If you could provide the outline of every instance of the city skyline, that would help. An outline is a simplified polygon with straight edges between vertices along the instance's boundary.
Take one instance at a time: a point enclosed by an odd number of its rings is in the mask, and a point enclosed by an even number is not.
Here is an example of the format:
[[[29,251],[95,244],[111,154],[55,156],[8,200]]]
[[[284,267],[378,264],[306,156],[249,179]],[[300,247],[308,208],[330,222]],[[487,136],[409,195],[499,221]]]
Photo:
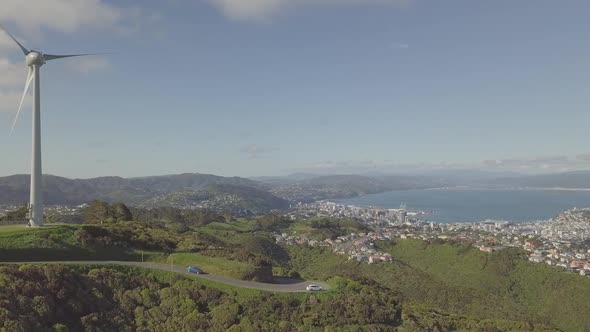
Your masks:
[[[111,175],[128,177],[190,172],[238,176],[283,175],[298,172],[327,173],[402,172],[414,169],[475,169],[540,173],[590,169],[590,151],[585,146],[586,96],[590,94],[590,80],[585,73],[589,63],[590,48],[585,41],[587,3],[575,0],[567,7],[553,1],[497,1],[489,4],[455,0],[443,4],[432,1],[300,1],[297,5],[285,0],[248,1],[215,0],[192,3],[182,0],[164,2],[146,1],[141,7],[123,6],[113,1],[81,0],[66,8],[57,0],[46,1],[45,7],[27,9],[16,0],[7,0],[6,10],[0,13],[0,21],[28,45],[47,51],[106,51],[112,54],[49,67],[45,76],[55,83],[43,90],[44,173],[83,178]],[[25,75],[18,51],[6,36],[0,35],[0,124],[2,160],[0,176],[28,173],[30,161],[30,98],[12,138],[8,136]],[[81,83],[72,88],[73,78]]]

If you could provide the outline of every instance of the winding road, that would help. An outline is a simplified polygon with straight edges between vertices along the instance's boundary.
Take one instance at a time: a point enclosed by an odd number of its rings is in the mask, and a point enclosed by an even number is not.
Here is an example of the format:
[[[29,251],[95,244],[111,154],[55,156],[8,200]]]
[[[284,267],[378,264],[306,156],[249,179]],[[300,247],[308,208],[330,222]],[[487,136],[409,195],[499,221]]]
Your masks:
[[[275,277],[275,283],[264,283],[234,279],[222,276],[207,274],[196,274],[187,272],[186,269],[176,266],[171,266],[167,264],[163,264],[150,262],[109,261],[108,261],[45,261],[41,262],[1,262],[0,264],[57,264],[80,265],[117,265],[138,267],[171,272],[183,275],[191,276],[211,281],[238,287],[261,290],[265,291],[295,293],[296,292],[308,292],[306,286],[313,283],[320,286],[325,290],[331,288],[327,284],[320,282],[315,282]]]

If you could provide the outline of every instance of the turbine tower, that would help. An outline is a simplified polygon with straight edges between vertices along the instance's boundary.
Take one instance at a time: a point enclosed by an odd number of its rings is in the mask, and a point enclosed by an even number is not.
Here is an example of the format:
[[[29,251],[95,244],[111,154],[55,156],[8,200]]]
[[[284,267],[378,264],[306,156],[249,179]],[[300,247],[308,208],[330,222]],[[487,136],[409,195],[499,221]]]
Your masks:
[[[11,128],[11,135],[15,127],[27,92],[32,81],[34,80],[33,96],[32,137],[32,154],[31,165],[30,188],[30,199],[27,217],[29,220],[29,226],[36,227],[43,226],[42,164],[41,161],[41,132],[40,99],[40,69],[47,61],[78,56],[93,55],[91,54],[83,54],[61,55],[45,54],[36,50],[29,50],[26,48],[4,28],[0,25],[0,30],[4,31],[19,47],[25,56],[25,62],[28,68],[28,72],[24,90],[19,107]]]

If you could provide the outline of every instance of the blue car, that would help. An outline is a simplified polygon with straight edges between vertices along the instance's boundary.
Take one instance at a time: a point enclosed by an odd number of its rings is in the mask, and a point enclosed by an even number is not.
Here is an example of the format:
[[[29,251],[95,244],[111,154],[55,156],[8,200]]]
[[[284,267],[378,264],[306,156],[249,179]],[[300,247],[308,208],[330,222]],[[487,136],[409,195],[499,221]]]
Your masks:
[[[198,268],[194,266],[188,266],[187,268],[187,272],[192,273],[199,274],[203,274],[203,271]]]

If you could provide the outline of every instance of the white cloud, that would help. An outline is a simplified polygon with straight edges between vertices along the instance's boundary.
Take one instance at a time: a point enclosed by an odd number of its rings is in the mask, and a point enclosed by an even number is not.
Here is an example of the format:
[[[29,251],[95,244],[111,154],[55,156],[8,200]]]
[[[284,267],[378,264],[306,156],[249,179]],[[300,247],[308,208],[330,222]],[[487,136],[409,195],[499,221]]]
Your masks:
[[[22,85],[24,86],[24,82],[26,77],[26,69],[24,64],[14,63],[5,58],[0,58],[0,89],[5,88],[13,88]]]
[[[261,21],[269,19],[274,15],[286,9],[303,6],[365,6],[369,5],[392,6],[405,6],[413,0],[207,0],[223,12],[227,16],[231,18],[243,20],[256,20]]]
[[[0,91],[0,112],[12,112],[16,114],[20,100],[22,95],[22,91],[18,92],[9,92],[3,93],[5,92]],[[23,105],[23,109],[31,106],[31,102],[30,98],[31,90],[25,100]],[[22,110],[21,113],[22,115]],[[0,127],[1,129],[1,124]]]
[[[24,87],[27,72],[23,63],[14,63],[7,59],[0,57],[0,112],[16,112]],[[28,100],[26,100],[24,107],[28,106]]]
[[[0,22],[11,22],[15,24],[22,30],[30,33],[35,32],[41,28],[47,28],[58,31],[72,33],[84,26],[105,27],[110,27],[120,23],[125,16],[124,10],[108,4],[104,1],[100,0],[37,0],[33,5],[30,1],[16,0],[2,0],[2,9],[0,12]]]
[[[61,33],[74,34],[87,29],[111,31],[122,38],[138,32],[145,32],[150,27],[159,23],[161,19],[160,14],[137,7],[122,7],[119,2],[108,2],[104,0],[0,0],[0,21],[4,26],[10,25],[10,32],[26,47],[32,45],[27,39],[37,42],[43,38],[41,31],[55,31]],[[0,111],[15,111],[21,96],[26,74],[26,69],[18,47],[6,34],[0,32]],[[84,74],[94,71],[108,68],[109,64],[104,58],[90,58],[71,59],[68,63],[69,68]],[[12,57],[18,55],[20,61],[11,61]],[[21,38],[22,33],[28,38]]]

